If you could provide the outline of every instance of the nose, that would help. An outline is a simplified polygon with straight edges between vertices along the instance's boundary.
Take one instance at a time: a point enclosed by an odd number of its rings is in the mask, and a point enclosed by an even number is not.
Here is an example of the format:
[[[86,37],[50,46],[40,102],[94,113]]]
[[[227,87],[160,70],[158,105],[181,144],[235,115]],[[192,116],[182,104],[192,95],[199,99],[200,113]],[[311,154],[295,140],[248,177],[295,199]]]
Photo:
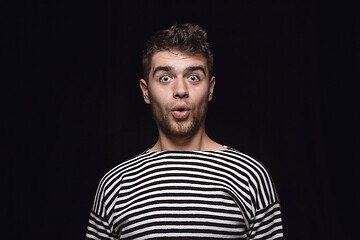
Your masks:
[[[188,97],[189,93],[188,88],[186,84],[185,79],[181,78],[177,78],[174,85],[173,94],[174,98],[184,98]]]

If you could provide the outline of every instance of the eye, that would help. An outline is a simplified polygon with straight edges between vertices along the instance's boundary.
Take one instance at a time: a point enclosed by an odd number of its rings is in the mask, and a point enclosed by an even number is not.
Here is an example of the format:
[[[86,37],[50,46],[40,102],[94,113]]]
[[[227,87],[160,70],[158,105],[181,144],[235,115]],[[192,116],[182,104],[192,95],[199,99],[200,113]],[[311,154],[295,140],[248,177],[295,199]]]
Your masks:
[[[188,79],[192,81],[199,81],[199,77],[195,75],[191,75],[191,77],[190,75]]]
[[[161,77],[160,76],[160,81],[163,82],[167,82],[171,80],[170,76],[166,75],[165,75]]]

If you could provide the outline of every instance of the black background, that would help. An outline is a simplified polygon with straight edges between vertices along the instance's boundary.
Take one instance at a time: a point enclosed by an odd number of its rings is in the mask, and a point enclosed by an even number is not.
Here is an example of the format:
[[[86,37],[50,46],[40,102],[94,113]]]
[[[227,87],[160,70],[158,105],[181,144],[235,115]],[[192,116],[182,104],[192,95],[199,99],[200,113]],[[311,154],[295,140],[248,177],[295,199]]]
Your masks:
[[[214,53],[216,82],[214,99],[210,104],[207,123],[207,133],[216,141],[240,150],[262,161],[271,173],[281,200],[286,239],[354,239],[358,201],[357,170],[359,136],[358,131],[359,111],[357,93],[359,61],[359,15],[355,7],[344,2],[288,1],[130,1],[36,1],[18,2],[2,6],[2,121],[3,150],[2,185],[4,239],[83,239],[91,206],[99,180],[110,168],[154,144],[157,134],[148,106],[143,102],[139,86],[141,71],[141,52],[148,37],[157,30],[169,27],[173,24],[189,22],[200,25],[207,30]]]

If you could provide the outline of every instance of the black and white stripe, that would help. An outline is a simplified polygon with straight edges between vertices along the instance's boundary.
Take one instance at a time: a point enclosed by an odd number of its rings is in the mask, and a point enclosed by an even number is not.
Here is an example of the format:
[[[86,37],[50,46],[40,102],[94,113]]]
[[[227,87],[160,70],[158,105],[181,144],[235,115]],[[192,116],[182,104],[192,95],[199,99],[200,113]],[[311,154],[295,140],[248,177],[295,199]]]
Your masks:
[[[156,152],[145,152],[115,167],[104,176],[98,187],[86,235],[87,239],[283,239],[280,207],[275,189],[269,174],[261,163],[246,155],[234,149],[228,148],[223,151],[205,151],[183,152],[178,151]]]

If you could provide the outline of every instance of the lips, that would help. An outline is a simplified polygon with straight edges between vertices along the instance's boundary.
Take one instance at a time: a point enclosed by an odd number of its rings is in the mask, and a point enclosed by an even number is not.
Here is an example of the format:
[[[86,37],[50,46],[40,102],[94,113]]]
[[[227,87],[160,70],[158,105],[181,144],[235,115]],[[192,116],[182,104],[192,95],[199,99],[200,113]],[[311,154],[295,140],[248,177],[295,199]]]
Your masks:
[[[171,110],[171,112],[174,118],[179,119],[184,119],[188,117],[190,113],[190,108],[185,104],[176,104]]]

